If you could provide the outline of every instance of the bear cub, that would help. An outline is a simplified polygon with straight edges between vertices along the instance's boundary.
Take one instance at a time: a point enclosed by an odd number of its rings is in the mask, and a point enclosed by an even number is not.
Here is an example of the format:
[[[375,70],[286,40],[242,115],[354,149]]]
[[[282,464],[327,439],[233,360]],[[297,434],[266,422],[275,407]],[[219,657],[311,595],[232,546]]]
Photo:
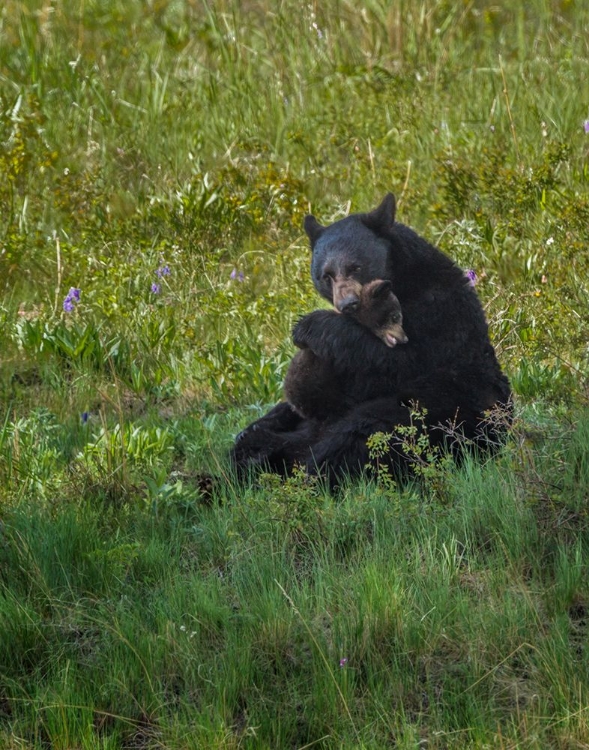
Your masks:
[[[336,372],[332,363],[306,348],[296,353],[285,376],[284,391],[286,399],[300,415],[307,419],[323,421],[335,419],[345,413],[359,401],[358,395],[353,392],[353,386]],[[407,343],[408,339],[402,326],[402,310],[398,299],[392,290],[391,281],[377,279],[363,286],[360,292],[358,305],[344,314],[366,330],[365,336],[377,336],[388,348]],[[335,311],[328,311],[329,315],[337,316],[341,314]]]

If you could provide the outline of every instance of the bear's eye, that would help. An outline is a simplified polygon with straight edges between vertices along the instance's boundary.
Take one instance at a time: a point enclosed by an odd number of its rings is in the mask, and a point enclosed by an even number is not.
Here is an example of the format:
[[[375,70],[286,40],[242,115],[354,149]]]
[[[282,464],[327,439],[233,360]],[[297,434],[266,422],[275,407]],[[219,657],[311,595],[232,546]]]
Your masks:
[[[361,266],[359,265],[353,265],[355,266],[351,266],[348,271],[348,275],[360,273],[361,269]]]
[[[322,280],[326,283],[330,283],[331,281],[331,276],[329,273],[325,273],[324,275],[323,273]]]

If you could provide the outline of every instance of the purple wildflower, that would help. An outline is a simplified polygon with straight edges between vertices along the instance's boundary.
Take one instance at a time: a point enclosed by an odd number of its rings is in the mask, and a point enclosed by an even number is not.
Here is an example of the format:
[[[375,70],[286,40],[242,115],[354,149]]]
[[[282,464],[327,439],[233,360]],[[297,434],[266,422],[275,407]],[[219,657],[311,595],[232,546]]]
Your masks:
[[[171,274],[171,270],[167,264],[162,267],[158,268],[155,273],[160,278],[163,276],[167,276]]]
[[[85,424],[88,422],[89,416],[89,412],[83,412],[81,416],[82,423]]]
[[[243,272],[239,271],[239,272],[234,268],[230,274],[230,278],[233,280],[237,280],[241,282],[244,280],[244,276]]]
[[[80,289],[71,287],[63,303],[63,310],[66,312],[72,312],[75,307],[75,303],[80,302],[81,291]]]
[[[154,283],[152,283],[151,288],[151,292],[154,294],[159,294],[161,290],[161,288],[160,284]]]
[[[475,286],[477,281],[477,277],[476,272],[472,269],[468,269],[465,271],[465,275],[469,282],[469,285],[474,287]]]
[[[586,120],[584,123],[584,129],[585,133],[589,133],[589,120]]]
[[[348,658],[347,657],[343,657],[342,659],[341,657],[339,664],[340,668],[342,668],[346,666],[348,662]]]

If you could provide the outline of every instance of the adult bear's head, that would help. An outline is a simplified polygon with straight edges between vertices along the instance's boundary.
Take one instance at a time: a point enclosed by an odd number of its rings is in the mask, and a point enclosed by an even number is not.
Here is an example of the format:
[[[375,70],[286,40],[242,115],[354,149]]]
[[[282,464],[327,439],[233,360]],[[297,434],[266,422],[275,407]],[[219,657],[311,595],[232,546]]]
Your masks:
[[[328,226],[323,226],[311,214],[305,218],[304,227],[310,241],[313,254],[311,270],[313,282],[318,292],[326,299],[330,301],[339,312],[353,313],[359,305],[362,286],[376,279],[387,279],[389,275],[390,236],[395,222],[395,197],[389,192],[377,208],[368,213],[353,214]]]

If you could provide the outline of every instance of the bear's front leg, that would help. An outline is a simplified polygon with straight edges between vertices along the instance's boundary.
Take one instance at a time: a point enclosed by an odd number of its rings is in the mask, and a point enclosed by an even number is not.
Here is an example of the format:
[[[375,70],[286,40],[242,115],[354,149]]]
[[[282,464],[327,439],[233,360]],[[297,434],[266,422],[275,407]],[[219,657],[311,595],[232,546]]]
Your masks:
[[[317,310],[301,318],[293,329],[293,340],[296,346],[302,349],[309,349],[320,358],[331,363],[337,375],[346,374],[352,371],[356,373],[372,369],[374,363],[381,363],[383,348],[388,353],[384,356],[388,363],[391,359],[390,352],[377,337],[368,332],[366,328],[350,316],[327,310]]]
[[[341,323],[342,315],[330,310],[317,310],[299,319],[293,329],[293,342],[300,349],[308,349],[323,359],[331,359],[336,349],[338,333],[342,335],[342,327]],[[346,320],[342,322],[345,329],[350,321]]]

